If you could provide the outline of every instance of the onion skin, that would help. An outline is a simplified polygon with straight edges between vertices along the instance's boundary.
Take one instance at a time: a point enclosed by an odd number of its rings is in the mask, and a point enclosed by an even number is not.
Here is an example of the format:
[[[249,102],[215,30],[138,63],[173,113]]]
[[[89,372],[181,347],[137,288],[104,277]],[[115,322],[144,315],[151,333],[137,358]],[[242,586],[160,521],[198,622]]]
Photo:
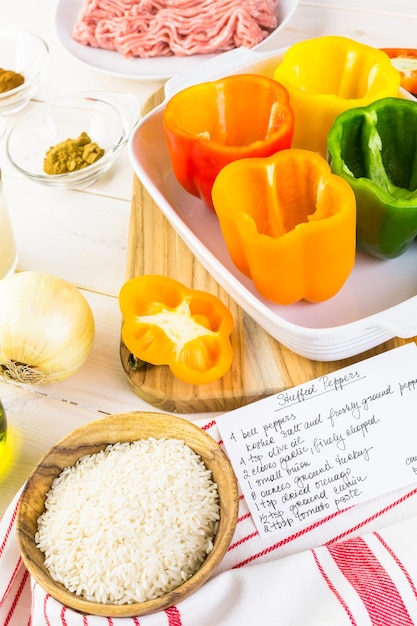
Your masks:
[[[56,276],[36,271],[23,271],[0,280],[0,374],[4,379],[31,384],[44,384],[63,380],[75,374],[85,362],[90,352],[94,341],[95,327],[93,314],[87,301],[80,291],[72,284]]]

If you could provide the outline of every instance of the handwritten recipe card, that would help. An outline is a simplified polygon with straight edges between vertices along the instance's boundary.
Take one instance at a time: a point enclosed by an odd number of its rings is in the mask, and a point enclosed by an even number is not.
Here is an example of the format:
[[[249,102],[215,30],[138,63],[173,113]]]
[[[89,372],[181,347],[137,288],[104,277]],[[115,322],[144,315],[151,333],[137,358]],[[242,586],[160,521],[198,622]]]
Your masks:
[[[222,415],[216,419],[225,447],[259,533],[263,536],[301,528],[334,513],[417,481],[417,345],[411,343]]]

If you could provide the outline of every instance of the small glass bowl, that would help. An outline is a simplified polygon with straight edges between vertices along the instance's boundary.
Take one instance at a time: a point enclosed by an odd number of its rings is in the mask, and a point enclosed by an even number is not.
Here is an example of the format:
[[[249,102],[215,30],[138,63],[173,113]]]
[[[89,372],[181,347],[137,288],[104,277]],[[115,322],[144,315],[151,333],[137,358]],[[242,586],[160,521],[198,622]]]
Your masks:
[[[15,124],[12,128],[7,139],[6,149],[8,157],[13,166],[26,177],[41,184],[61,188],[83,188],[92,184],[112,166],[117,156],[128,140],[131,129],[138,119],[140,107],[138,101],[129,94],[117,94],[117,92],[94,92],[90,94],[83,93],[62,97],[40,104]],[[61,174],[51,175],[44,172],[43,165],[46,154],[49,149],[67,139],[77,139],[82,132],[86,132],[95,143],[105,151],[103,156],[92,164],[76,171]]]
[[[22,74],[25,80],[22,85],[10,90],[0,93],[0,115],[6,115],[14,113],[24,108],[36,92],[42,79],[49,52],[48,46],[42,38],[32,32],[16,28],[0,28],[0,67],[5,70],[10,70]]]

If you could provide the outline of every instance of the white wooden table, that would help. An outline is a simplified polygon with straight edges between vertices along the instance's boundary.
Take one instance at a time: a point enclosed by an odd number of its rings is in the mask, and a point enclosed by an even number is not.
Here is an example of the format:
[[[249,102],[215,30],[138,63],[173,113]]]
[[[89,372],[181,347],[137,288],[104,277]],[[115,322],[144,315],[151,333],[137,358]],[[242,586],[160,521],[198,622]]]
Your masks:
[[[93,186],[83,191],[63,191],[46,188],[23,179],[6,161],[3,138],[0,147],[0,166],[3,172],[4,186],[19,251],[18,271],[34,269],[59,275],[80,287],[91,305],[96,320],[96,336],[94,346],[88,361],[76,375],[62,383],[29,389],[0,382],[0,396],[6,409],[14,451],[14,462],[8,473],[0,478],[0,516],[44,452],[60,438],[81,424],[108,414],[137,410],[154,410],[131,390],[120,363],[119,348],[121,318],[118,306],[118,292],[125,279],[126,257],[133,174],[125,148],[110,173]],[[417,8],[414,0],[322,0],[301,0],[293,19],[280,35],[279,46],[284,47],[303,39],[328,34],[346,36],[377,47],[417,47]],[[87,89],[107,89],[127,91],[136,95],[142,103],[161,86],[161,82],[132,80],[108,75],[91,69],[72,58],[57,39],[54,26],[55,0],[17,0],[3,4],[1,16],[2,25],[26,27],[44,37],[50,48],[47,74],[35,99],[44,100],[66,93]],[[185,417],[192,420],[200,416],[191,414]],[[15,117],[8,120],[10,126]]]

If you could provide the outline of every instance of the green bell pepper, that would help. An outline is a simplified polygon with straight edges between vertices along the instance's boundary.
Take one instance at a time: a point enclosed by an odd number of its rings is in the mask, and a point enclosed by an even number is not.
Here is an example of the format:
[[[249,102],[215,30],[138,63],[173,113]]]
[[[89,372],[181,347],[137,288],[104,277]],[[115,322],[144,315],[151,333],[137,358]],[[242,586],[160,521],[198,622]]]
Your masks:
[[[357,248],[378,258],[396,258],[407,250],[417,235],[417,101],[387,96],[366,106],[347,110],[335,119],[327,138],[327,157],[333,172],[342,177],[350,184],[355,194],[357,209]]]

